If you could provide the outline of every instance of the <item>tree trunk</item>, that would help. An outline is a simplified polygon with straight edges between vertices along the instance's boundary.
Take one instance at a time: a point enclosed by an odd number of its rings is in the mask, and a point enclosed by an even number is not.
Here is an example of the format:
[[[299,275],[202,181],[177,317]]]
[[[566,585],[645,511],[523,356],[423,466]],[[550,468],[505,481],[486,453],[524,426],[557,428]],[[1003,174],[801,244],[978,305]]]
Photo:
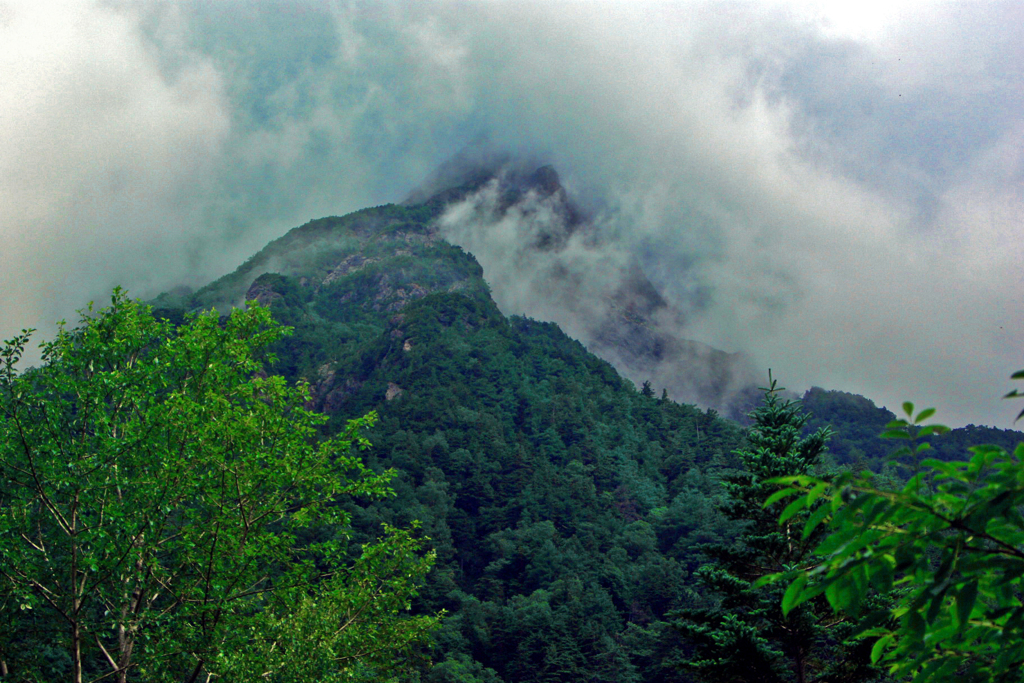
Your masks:
[[[81,649],[81,635],[79,622],[75,621],[72,625],[71,631],[71,635],[73,674],[73,683],[82,683],[83,679]]]

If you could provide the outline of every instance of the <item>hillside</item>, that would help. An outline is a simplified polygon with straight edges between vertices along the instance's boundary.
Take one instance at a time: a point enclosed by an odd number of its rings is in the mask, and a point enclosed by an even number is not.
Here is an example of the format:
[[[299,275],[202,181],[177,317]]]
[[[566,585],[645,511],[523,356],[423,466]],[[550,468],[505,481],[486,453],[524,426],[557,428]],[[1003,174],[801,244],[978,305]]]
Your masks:
[[[413,203],[387,205],[309,222],[268,245],[234,272],[197,291],[162,294],[154,303],[160,315],[175,319],[199,308],[227,308],[255,298],[296,332],[277,346],[277,372],[311,385],[313,407],[329,415],[328,431],[373,409],[381,415],[366,458],[375,469],[395,468],[395,497],[352,510],[362,540],[378,534],[381,522],[402,525],[419,519],[439,557],[416,608],[449,612],[435,640],[434,666],[422,681],[499,683],[555,681],[660,682],[688,680],[671,665],[686,652],[668,623],[673,610],[711,605],[714,598],[697,590],[693,574],[702,563],[701,545],[733,538],[739,527],[721,514],[719,479],[739,467],[733,452],[745,442],[743,427],[715,413],[643,391],[552,323],[502,314],[492,298],[481,266],[471,254],[441,238],[437,223],[446,206],[477,191],[491,177],[478,176]],[[666,305],[639,272],[619,292],[618,316],[602,320],[604,349],[639,365],[671,356],[671,368],[711,355],[720,365],[694,365],[692,372],[729,383],[729,355],[712,350],[686,356],[687,341],[668,339],[645,318]],[[883,467],[891,448],[876,437],[892,414],[855,395],[813,389],[803,398],[814,427],[827,423],[836,427],[832,459],[836,465]],[[539,171],[531,176],[512,176],[504,192],[507,208],[540,191],[564,208],[562,226],[585,230],[581,214],[569,204],[553,172]],[[551,233],[535,248],[555,253],[566,235]],[[973,433],[957,435],[947,435],[950,458]]]
[[[829,444],[831,456],[837,464],[859,470],[866,469],[882,471],[891,460],[892,454],[903,444],[880,439],[879,435],[890,421],[895,420],[897,416],[886,408],[879,408],[870,399],[851,393],[814,387],[802,396],[802,404],[811,416],[807,426],[809,430],[830,425],[835,432]],[[973,425],[967,425],[944,434],[933,436],[930,441],[932,447],[926,456],[948,461],[969,458],[968,447],[983,444],[995,444],[1011,452],[1024,436],[1020,431]],[[895,472],[904,474],[914,467],[908,458],[901,458]]]
[[[358,525],[375,534],[380,520],[400,524],[419,518],[440,556],[422,599],[424,608],[449,610],[429,680],[581,680],[626,681],[679,679],[653,652],[672,640],[662,621],[668,612],[698,599],[687,587],[697,563],[696,545],[731,533],[714,506],[714,472],[730,467],[732,451],[742,442],[742,429],[710,412],[641,394],[609,366],[551,324],[502,315],[491,299],[480,267],[470,255],[438,238],[427,221],[437,211],[428,204],[413,207],[387,206],[308,223],[273,243],[229,275],[196,292],[162,295],[156,302],[162,315],[174,318],[193,308],[233,305],[252,298],[270,306],[276,318],[295,327],[295,334],[278,348],[278,372],[311,383],[315,407],[331,415],[333,428],[374,408],[381,416],[367,457],[376,468],[397,468],[396,498],[355,511]]]

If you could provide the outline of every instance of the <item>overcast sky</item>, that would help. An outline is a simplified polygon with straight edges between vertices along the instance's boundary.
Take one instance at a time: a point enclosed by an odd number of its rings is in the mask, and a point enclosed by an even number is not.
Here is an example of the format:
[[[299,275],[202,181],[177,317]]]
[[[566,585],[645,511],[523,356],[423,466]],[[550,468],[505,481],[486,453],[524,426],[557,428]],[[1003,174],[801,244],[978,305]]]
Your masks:
[[[637,255],[651,278],[688,317],[687,335],[728,351],[742,350],[797,391],[815,385],[861,393],[893,409],[904,399],[936,406],[945,422],[1008,425],[1020,407],[999,399],[1024,357],[1024,2],[908,2],[594,3],[540,0],[531,3],[89,2],[0,0],[0,333],[6,338],[28,325],[52,335],[53,322],[121,284],[143,297],[180,284],[200,285],[233,268],[267,241],[312,218],[400,200],[440,163],[475,141],[553,162],[567,186],[594,214],[610,248]],[[507,312],[532,313],[529,299]]]

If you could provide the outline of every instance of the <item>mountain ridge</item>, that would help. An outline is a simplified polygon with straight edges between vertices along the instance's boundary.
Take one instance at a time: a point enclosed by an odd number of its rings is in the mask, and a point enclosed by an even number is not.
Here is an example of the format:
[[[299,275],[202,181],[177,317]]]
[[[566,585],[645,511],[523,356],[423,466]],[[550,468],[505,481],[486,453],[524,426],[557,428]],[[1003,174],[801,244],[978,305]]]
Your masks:
[[[272,272],[298,278],[302,286],[311,286],[315,292],[339,278],[383,261],[421,254],[420,247],[449,242],[438,222],[453,204],[465,201],[490,183],[501,197],[494,209],[500,216],[538,201],[553,209],[536,235],[525,245],[523,259],[543,254],[553,257],[556,271],[550,283],[553,295],[568,303],[569,316],[581,322],[582,341],[598,355],[607,358],[638,386],[647,380],[683,400],[693,401],[735,414],[737,409],[729,404],[737,390],[752,387],[745,358],[740,354],[729,354],[700,343],[679,338],[662,321],[680,317],[645,276],[638,262],[631,260],[609,277],[615,285],[598,300],[589,300],[558,260],[571,239],[596,240],[580,209],[573,203],[552,166],[542,166],[527,172],[502,160],[503,166],[465,171],[458,177],[462,184],[448,187],[443,180],[433,182],[441,189],[419,202],[424,192],[414,191],[405,202],[368,208],[340,217],[326,217],[308,222],[271,242],[233,272],[194,292],[168,292],[153,300],[159,308],[228,308],[242,304],[261,275]],[[381,297],[388,298],[387,289],[398,299],[415,299],[442,286],[421,269],[416,274],[425,282],[414,282],[407,274],[401,287],[380,279]],[[447,286],[481,289],[475,280],[486,273],[461,273],[462,284],[447,281]],[[269,297],[268,291],[252,291],[252,298]],[[433,265],[444,271],[443,260],[434,258]],[[686,385],[679,384],[682,377],[689,378]]]
[[[279,361],[272,369],[290,380],[310,383],[310,407],[328,415],[327,433],[342,429],[347,419],[376,410],[380,422],[366,434],[372,444],[363,457],[374,470],[394,469],[393,498],[345,505],[353,518],[355,547],[377,536],[383,524],[406,526],[417,519],[437,552],[437,562],[412,609],[449,612],[434,640],[434,667],[408,683],[543,683],[584,680],[611,683],[683,683],[688,680],[674,665],[688,651],[670,625],[675,609],[715,606],[693,577],[703,562],[701,547],[734,539],[740,528],[722,514],[721,478],[740,468],[734,452],[746,442],[742,426],[716,413],[643,391],[554,323],[503,313],[492,296],[481,263],[470,253],[446,240],[439,219],[450,205],[437,196],[423,204],[381,206],[308,222],[268,245],[235,271],[197,291],[169,293],[156,299],[157,314],[172,318],[211,305],[231,306],[251,298],[270,306],[274,317],[295,331],[273,349]],[[892,415],[861,396],[820,390],[805,394],[805,406],[841,428],[829,466],[886,467],[893,448],[876,438],[878,422]],[[538,204],[528,189],[501,211],[517,215],[560,198],[552,191]],[[963,456],[961,437],[952,437],[933,451],[942,457]],[[528,255],[560,254],[553,239]],[[461,195],[471,200],[493,178]],[[583,225],[565,243],[582,238]],[[487,191],[499,197],[500,180]]]

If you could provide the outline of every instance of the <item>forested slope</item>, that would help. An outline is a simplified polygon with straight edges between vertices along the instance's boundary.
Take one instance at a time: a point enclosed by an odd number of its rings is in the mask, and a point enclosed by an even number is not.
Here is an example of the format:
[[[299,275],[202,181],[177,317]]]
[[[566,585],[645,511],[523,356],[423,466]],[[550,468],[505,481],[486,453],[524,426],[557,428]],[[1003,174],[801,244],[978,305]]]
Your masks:
[[[294,335],[277,344],[277,372],[312,385],[312,406],[330,416],[327,432],[339,430],[347,420],[374,410],[380,415],[367,456],[374,469],[396,468],[393,498],[351,509],[361,539],[378,535],[381,521],[401,526],[418,519],[439,555],[417,609],[450,613],[435,636],[434,667],[421,675],[424,681],[604,681],[621,683],[689,680],[673,664],[689,652],[669,625],[673,610],[714,605],[714,597],[695,588],[702,545],[733,539],[744,524],[722,515],[720,478],[741,467],[734,452],[745,444],[744,428],[709,411],[639,390],[553,324],[502,315],[491,298],[481,268],[471,255],[441,239],[432,222],[444,206],[437,197],[418,206],[389,205],[311,222],[272,243],[234,272],[195,293],[164,294],[154,302],[160,315],[179,320],[189,311],[216,306],[225,309],[253,298],[270,307],[275,318],[294,327]],[[883,467],[891,449],[876,437],[892,415],[859,396],[814,389],[805,398],[813,429],[830,422],[838,429],[829,466]],[[947,436],[951,457],[963,457],[955,434]]]
[[[811,416],[809,429],[829,426],[835,431],[828,445],[832,459],[837,464],[857,470],[867,469],[880,472],[891,462],[896,462],[894,473],[904,473],[913,469],[914,463],[905,457],[894,461],[892,457],[902,444],[879,438],[885,427],[897,417],[891,410],[878,407],[870,400],[862,396],[837,390],[828,391],[815,387],[804,394],[802,404]],[[1019,431],[971,425],[932,436],[928,457],[949,461],[968,458],[968,447],[984,444],[997,445],[1011,452],[1023,437]],[[936,417],[941,421],[941,408]]]
[[[666,613],[699,599],[688,589],[701,543],[726,537],[732,529],[715,508],[715,473],[730,466],[743,429],[711,412],[645,395],[552,324],[502,315],[490,298],[479,267],[470,255],[438,239],[415,209],[387,205],[339,219],[323,219],[293,231],[233,273],[193,295],[160,298],[161,314],[177,318],[189,309],[253,298],[270,305],[275,318],[295,327],[295,334],[279,345],[277,369],[290,378],[311,382],[315,407],[331,415],[330,429],[340,428],[346,419],[377,409],[381,420],[368,435],[374,446],[367,456],[375,468],[397,468],[394,499],[355,510],[356,523],[367,535],[377,533],[381,521],[398,524],[420,519],[439,557],[421,601],[424,609],[444,608],[451,613],[437,637],[436,665],[428,680],[586,681],[676,680],[680,676],[663,661],[676,637],[664,628]],[[273,265],[281,272],[262,274]]]

